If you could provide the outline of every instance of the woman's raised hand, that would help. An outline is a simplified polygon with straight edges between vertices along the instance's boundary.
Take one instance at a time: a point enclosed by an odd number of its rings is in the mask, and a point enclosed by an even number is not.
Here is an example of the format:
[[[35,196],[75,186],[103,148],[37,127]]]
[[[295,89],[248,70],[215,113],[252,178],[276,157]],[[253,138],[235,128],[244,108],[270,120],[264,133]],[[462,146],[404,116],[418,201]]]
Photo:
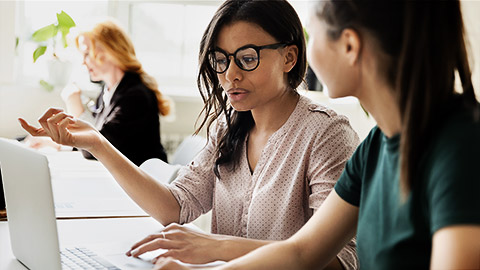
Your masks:
[[[62,109],[54,108],[49,108],[39,120],[41,127],[37,128],[31,125],[21,118],[18,119],[21,125],[27,132],[33,136],[47,136],[57,143],[84,149],[89,151],[95,147],[96,143],[100,142],[101,134],[90,124],[65,113]]]

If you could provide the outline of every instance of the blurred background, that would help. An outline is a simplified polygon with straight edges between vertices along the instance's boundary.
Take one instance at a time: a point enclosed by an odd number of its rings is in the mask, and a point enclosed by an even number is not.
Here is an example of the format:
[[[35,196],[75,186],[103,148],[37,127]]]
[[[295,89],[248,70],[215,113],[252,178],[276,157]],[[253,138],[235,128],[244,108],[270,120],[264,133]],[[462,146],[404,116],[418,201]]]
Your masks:
[[[113,17],[121,23],[133,40],[137,55],[147,72],[156,78],[161,91],[175,102],[175,110],[171,116],[161,118],[162,143],[171,154],[182,140],[193,133],[195,122],[203,104],[196,86],[197,62],[200,38],[210,19],[222,1],[173,1],[161,0],[139,1],[117,0],[93,1],[8,1],[0,0],[0,137],[14,138],[25,135],[16,119],[22,117],[33,122],[50,106],[64,107],[60,94],[65,85],[74,82],[84,89],[85,99],[92,98],[98,95],[99,89],[96,85],[89,83],[87,71],[81,64],[81,57],[71,40],[76,32],[108,17]],[[375,123],[363,111],[357,101],[352,98],[337,100],[328,99],[325,88],[317,81],[313,74],[308,74],[308,89],[317,91],[300,91],[320,102],[327,104],[350,118],[352,125],[363,138]],[[463,1],[462,6],[473,59],[474,82],[478,96],[480,87],[480,1]],[[63,11],[74,21],[75,27],[70,28],[66,40],[67,47],[62,46],[62,34],[47,41],[38,42],[31,36],[34,32],[46,26],[59,24],[57,14]],[[291,0],[303,23],[307,24],[311,1],[303,1]],[[41,46],[46,46],[43,55],[39,56],[34,63],[34,52]]]

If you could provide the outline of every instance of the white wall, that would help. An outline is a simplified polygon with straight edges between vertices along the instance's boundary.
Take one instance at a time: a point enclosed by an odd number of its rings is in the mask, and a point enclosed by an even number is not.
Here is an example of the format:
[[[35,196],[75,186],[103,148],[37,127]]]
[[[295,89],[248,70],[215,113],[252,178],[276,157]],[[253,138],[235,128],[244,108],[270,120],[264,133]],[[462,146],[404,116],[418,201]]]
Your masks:
[[[21,116],[33,122],[50,106],[64,106],[58,93],[48,93],[34,82],[24,82],[20,80],[14,81],[14,48],[15,8],[14,1],[0,1],[0,119],[0,136],[10,138],[24,134],[16,119]],[[178,140],[193,133],[195,121],[202,107],[201,99],[197,96],[191,96],[171,95],[176,104],[176,118],[172,122],[167,118],[161,119],[162,136],[166,139]],[[475,61],[473,67],[474,74],[473,79],[477,94],[480,98],[480,15],[480,1],[463,1],[462,4],[467,32],[472,48],[470,52]],[[359,111],[350,115],[353,120],[352,125],[356,125],[366,119],[356,119],[359,115],[363,117],[363,112],[357,109],[348,108],[340,102],[330,101],[324,97],[317,97],[319,102],[326,102],[342,113],[344,109],[348,112]],[[365,131],[369,129],[372,123],[368,123],[363,127],[354,127],[362,137]]]
[[[462,9],[466,31],[466,32],[470,47],[469,53],[471,58],[471,65],[473,73],[473,77],[472,78],[474,87],[475,87],[477,99],[480,101],[480,15],[480,1],[476,0],[477,1],[461,1]]]
[[[14,70],[15,44],[15,1],[0,1],[0,68],[0,84],[5,83],[9,83],[13,81],[14,75]]]
[[[63,103],[58,92],[48,92],[40,87],[23,85],[25,86],[20,86],[11,84],[9,85],[0,85],[0,136],[3,137],[13,138],[25,134],[24,132],[18,123],[17,118],[22,117],[31,122],[35,122],[49,107],[63,107]]]

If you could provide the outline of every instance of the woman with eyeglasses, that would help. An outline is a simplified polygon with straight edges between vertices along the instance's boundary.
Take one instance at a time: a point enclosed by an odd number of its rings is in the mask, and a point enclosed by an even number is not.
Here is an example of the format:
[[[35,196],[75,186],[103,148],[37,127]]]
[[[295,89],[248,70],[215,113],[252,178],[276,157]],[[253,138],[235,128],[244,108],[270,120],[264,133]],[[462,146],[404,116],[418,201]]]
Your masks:
[[[200,127],[207,126],[209,142],[189,166],[181,169],[175,181],[169,186],[159,184],[129,162],[90,126],[58,110],[50,109],[40,120],[41,128],[37,129],[23,122],[24,128],[34,135],[48,135],[60,143],[85,148],[97,157],[111,172],[119,183],[136,202],[152,216],[167,226],[161,233],[149,236],[133,246],[128,255],[136,256],[158,248],[169,249],[163,256],[169,256],[190,263],[203,263],[219,260],[228,261],[274,241],[288,238],[304,225],[323,202],[332,189],[359,141],[358,137],[349,124],[347,118],[298,94],[296,90],[303,81],[306,68],[305,40],[301,23],[293,7],[286,1],[228,0],[220,6],[204,33],[200,46],[198,85],[205,104],[203,121]],[[357,267],[354,240],[350,239],[328,264],[333,269],[353,269]],[[212,234],[201,233],[173,223],[185,224],[192,221],[212,209]]]
[[[360,269],[480,269],[480,180],[478,169],[480,162],[480,105],[476,100],[468,61],[460,1],[366,1],[354,0],[340,1],[330,0],[317,2],[308,27],[310,36],[309,59],[314,71],[327,86],[331,97],[356,96],[378,123],[354,153],[332,192],[306,225],[290,239],[260,248],[218,269],[323,269],[350,238],[356,234]],[[168,259],[158,261],[157,269],[172,270],[185,268]]]

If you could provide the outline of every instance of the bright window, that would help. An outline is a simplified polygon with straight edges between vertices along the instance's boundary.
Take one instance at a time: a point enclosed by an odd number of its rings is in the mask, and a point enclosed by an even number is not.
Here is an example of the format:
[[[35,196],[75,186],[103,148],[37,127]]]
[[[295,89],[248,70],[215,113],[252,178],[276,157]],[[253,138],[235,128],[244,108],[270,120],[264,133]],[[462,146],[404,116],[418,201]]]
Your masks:
[[[130,24],[131,35],[136,48],[137,54],[146,71],[156,77],[161,89],[169,93],[181,91],[196,92],[196,79],[198,63],[199,44],[204,31],[217,8],[218,4],[214,2],[195,4],[169,3],[156,2],[152,3],[133,3],[131,7]]]
[[[134,43],[137,55],[145,70],[157,79],[160,89],[167,94],[192,95],[198,95],[196,83],[198,68],[198,57],[200,40],[210,20],[222,1],[172,1],[168,0],[144,1],[102,0],[92,1],[17,1],[17,20],[16,35],[21,39],[17,50],[16,69],[20,82],[30,82],[36,84],[39,80],[48,78],[47,65],[49,50],[45,55],[40,57],[34,65],[32,56],[37,44],[29,39],[33,32],[42,27],[56,22],[56,13],[63,11],[70,15],[78,26],[83,27],[108,16],[114,17],[120,21],[130,35]],[[73,46],[63,55],[73,62],[73,76],[83,72],[81,78],[85,78],[85,70],[80,64],[79,55]],[[293,4],[304,24],[308,15],[308,1],[292,0]]]
[[[197,94],[196,80],[198,71],[198,57],[201,38],[208,24],[222,1],[156,1],[139,3],[131,0],[129,8],[129,30],[136,48],[137,54],[146,71],[156,78],[162,91],[168,94],[183,94],[188,95]],[[308,1],[290,1],[305,24],[308,14]]]
[[[42,79],[48,80],[47,62],[51,54],[51,50],[47,49],[46,54],[38,58],[36,63],[33,63],[33,53],[37,47],[37,43],[31,41],[31,37],[32,33],[41,28],[57,21],[56,14],[65,11],[75,22],[77,26],[84,25],[89,23],[96,18],[108,16],[108,1],[17,1],[18,19],[17,35],[19,38],[18,56],[17,61],[20,78],[23,82],[27,81],[35,83]],[[74,62],[73,65],[73,73],[77,73],[82,67],[78,61],[78,55],[75,48],[72,46],[65,51],[60,51],[60,56]]]

